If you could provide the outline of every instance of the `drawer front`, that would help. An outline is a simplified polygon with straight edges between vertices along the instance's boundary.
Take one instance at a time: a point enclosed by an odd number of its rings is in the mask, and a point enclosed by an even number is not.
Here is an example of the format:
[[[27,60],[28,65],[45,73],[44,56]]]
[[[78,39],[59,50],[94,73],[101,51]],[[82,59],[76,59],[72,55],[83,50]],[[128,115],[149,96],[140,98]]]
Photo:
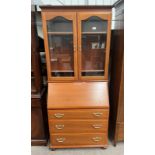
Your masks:
[[[51,142],[52,146],[64,146],[68,145],[72,146],[77,145],[107,145],[108,141],[107,139],[107,135],[103,133],[101,134],[102,133],[94,134],[90,133],[92,134],[78,133],[80,134],[52,134],[51,137]]]
[[[48,110],[48,115],[49,119],[108,119],[109,113],[109,109],[87,109],[85,110]]]
[[[97,133],[107,132],[108,128],[108,120],[50,120],[49,123],[50,132],[53,133],[82,133],[82,132],[84,133],[91,132],[89,133],[94,132],[99,132]]]

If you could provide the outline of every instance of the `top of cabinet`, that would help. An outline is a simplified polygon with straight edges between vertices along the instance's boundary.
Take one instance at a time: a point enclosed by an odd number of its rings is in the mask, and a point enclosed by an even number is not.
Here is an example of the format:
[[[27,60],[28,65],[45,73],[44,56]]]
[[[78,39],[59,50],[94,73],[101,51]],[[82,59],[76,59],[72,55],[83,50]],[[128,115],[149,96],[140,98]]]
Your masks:
[[[99,11],[103,10],[102,11],[106,10],[110,10],[111,11],[113,6],[111,5],[99,5],[101,6],[93,5],[88,5],[90,6],[82,5],[78,5],[80,6],[75,5],[69,6],[71,5],[60,6],[46,5],[40,5],[42,6],[38,6],[43,10],[41,11],[47,11],[56,10],[61,9],[59,10],[63,9],[64,11],[64,9],[69,10],[75,10],[73,11],[80,10],[93,10],[91,9],[96,10],[101,10]]]

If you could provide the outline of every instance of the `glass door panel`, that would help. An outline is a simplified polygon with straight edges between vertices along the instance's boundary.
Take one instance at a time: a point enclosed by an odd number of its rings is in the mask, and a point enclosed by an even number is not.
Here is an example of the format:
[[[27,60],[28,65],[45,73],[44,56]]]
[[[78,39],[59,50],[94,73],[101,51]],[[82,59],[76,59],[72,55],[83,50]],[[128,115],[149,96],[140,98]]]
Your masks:
[[[81,76],[104,76],[105,70],[105,58],[106,48],[107,30],[107,20],[104,20],[96,16],[94,16],[82,21],[81,40],[81,51],[82,49],[81,56]]]
[[[72,21],[66,19],[63,17],[59,16],[57,17],[56,17],[52,20],[50,20],[47,22],[48,32],[56,32],[54,33],[61,32],[66,32],[64,33],[71,32],[72,34],[73,31],[72,24],[73,26]]]
[[[71,20],[69,20],[63,17],[56,17],[53,19],[48,21],[47,24],[48,41],[49,45],[50,58],[51,76],[54,77],[74,77],[75,73],[74,72],[74,51],[73,44],[74,46],[73,37],[73,21]]]

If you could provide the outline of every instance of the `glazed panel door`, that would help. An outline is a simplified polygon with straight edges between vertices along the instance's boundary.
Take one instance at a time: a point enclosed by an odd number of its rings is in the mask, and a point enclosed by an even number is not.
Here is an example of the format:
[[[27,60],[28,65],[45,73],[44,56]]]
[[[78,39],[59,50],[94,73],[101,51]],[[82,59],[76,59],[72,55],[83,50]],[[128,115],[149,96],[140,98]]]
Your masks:
[[[78,49],[79,69],[79,76],[80,80],[108,80],[108,65],[109,61],[110,41],[111,21],[111,13],[93,12],[80,12],[82,13],[78,13]]]
[[[72,12],[44,12],[42,13],[43,23],[43,27],[44,35],[47,64],[48,74],[48,81],[57,81],[76,80],[77,78],[77,38],[76,17],[76,13]]]

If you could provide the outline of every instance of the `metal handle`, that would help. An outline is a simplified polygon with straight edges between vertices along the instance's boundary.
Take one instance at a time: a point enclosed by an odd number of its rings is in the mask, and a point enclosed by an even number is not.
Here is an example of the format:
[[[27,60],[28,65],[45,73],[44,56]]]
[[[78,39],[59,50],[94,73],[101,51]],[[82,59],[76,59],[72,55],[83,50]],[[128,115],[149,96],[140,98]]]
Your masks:
[[[63,129],[64,127],[64,125],[55,125],[55,127],[59,130]]]
[[[91,139],[96,142],[101,141],[102,138],[100,137],[95,137]]]
[[[55,114],[54,114],[56,118],[61,118],[65,115],[61,113],[57,113]]]
[[[57,142],[62,143],[65,141],[65,138],[57,138],[57,140],[56,138]]]
[[[97,112],[92,114],[96,116],[97,117],[99,117],[104,114],[100,112]]]
[[[100,124],[93,124],[95,125],[91,125],[96,129],[98,129],[102,127],[102,125]]]

